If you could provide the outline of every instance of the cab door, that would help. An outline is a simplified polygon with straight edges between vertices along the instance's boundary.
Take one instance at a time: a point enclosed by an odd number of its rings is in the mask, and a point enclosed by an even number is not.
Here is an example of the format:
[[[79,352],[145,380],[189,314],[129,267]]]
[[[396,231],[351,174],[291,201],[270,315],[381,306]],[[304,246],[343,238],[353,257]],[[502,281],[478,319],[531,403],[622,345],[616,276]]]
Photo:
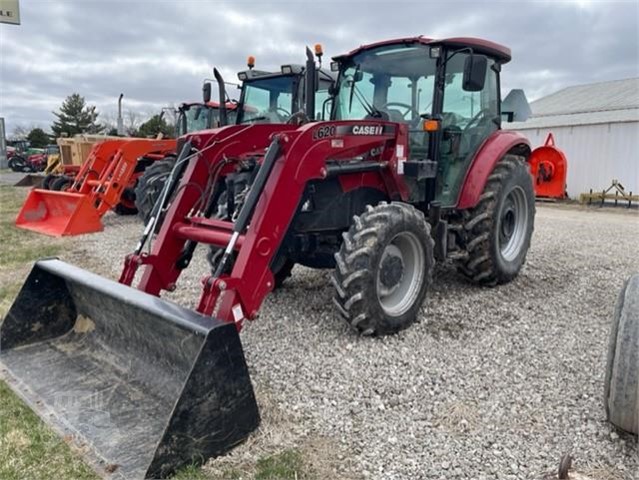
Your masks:
[[[493,59],[488,58],[483,88],[477,91],[468,91],[463,88],[464,66],[470,53],[454,53],[446,64],[442,110],[441,139],[439,148],[438,171],[436,194],[436,200],[440,201],[442,206],[455,206],[465,174],[476,152],[487,137],[500,128],[498,69]]]

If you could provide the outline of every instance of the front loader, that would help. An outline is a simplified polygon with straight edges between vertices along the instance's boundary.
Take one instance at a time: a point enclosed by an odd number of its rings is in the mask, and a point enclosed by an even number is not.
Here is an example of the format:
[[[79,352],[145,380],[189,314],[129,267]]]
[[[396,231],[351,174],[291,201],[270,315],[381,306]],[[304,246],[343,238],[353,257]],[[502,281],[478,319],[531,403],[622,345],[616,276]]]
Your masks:
[[[105,141],[94,145],[89,156],[74,178],[62,177],[52,183],[52,190],[36,189],[31,190],[15,221],[17,227],[53,236],[75,235],[103,230],[101,218],[109,209],[115,209],[120,213],[135,213],[133,199],[127,197],[127,192],[131,192],[137,178],[146,166],[156,160],[162,158],[175,147],[175,140],[122,139]]]
[[[275,274],[284,259],[317,268],[332,268],[336,312],[362,335],[385,335],[406,328],[416,321],[431,284],[434,261],[453,261],[468,280],[491,286],[514,280],[523,266],[533,230],[534,192],[526,161],[531,153],[527,139],[518,133],[500,130],[500,68],[511,59],[509,48],[473,38],[434,39],[413,37],[366,45],[333,60],[338,73],[329,120],[305,123],[236,125],[185,136],[176,162],[184,171],[168,179],[137,246],[126,258],[118,284],[56,260],[39,260],[0,328],[0,357],[12,388],[33,403],[56,413],[48,422],[63,425],[89,447],[86,456],[131,477],[166,476],[185,463],[199,462],[228,450],[256,428],[260,420],[237,333],[247,321],[255,319],[266,296],[275,288]],[[181,272],[188,267],[199,244],[219,249],[220,254],[211,257],[211,273],[204,280],[195,313],[160,298],[161,292],[176,290]],[[61,408],[56,400],[62,389],[73,394],[72,408]],[[313,67],[307,73],[308,89],[316,88]],[[306,111],[315,112],[314,95],[306,96]],[[96,395],[99,413],[87,414]],[[120,432],[130,426],[130,439]]]
[[[219,71],[214,70],[220,98],[228,99],[218,113],[220,126],[233,125],[247,125],[255,123],[268,123],[272,124],[297,123],[309,118],[313,119],[326,113],[324,106],[329,90],[335,81],[332,72],[322,69],[317,69],[317,87],[314,93],[307,92],[305,78],[306,66],[294,64],[282,65],[280,71],[271,72],[255,70],[255,57],[250,56],[247,63],[248,69],[238,72],[238,79],[242,82],[238,103],[232,102],[226,91],[225,83]],[[147,168],[136,187],[135,195],[138,214],[143,221],[147,222],[167,179],[176,165],[177,152]],[[190,125],[192,114],[180,112],[178,124],[181,128],[179,137],[197,130],[185,128]],[[306,112],[305,99],[307,95],[315,95],[317,108],[314,112]],[[204,103],[209,102],[211,95],[211,83],[204,83]],[[322,55],[321,46],[317,44],[315,53],[320,59]]]

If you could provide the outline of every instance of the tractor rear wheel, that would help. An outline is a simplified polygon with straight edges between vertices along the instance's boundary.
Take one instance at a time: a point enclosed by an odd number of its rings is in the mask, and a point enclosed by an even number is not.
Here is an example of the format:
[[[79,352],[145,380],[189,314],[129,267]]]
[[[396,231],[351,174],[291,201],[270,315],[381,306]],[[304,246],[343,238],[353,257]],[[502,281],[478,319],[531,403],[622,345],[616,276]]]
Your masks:
[[[50,190],[57,191],[65,191],[73,184],[73,179],[69,177],[63,175],[50,182]]]
[[[465,246],[468,256],[458,261],[459,270],[466,276],[475,282],[486,285],[494,285],[509,282],[517,276],[524,262],[529,248],[534,227],[535,197],[531,176],[523,157],[507,154],[498,162],[489,177],[477,205],[473,209],[463,212],[463,235],[465,239]]]
[[[140,178],[135,189],[135,205],[137,209],[139,217],[146,223],[149,219],[154,206],[156,202],[159,198],[166,181],[175,164],[176,160],[175,156],[168,156],[161,160],[157,161],[148,167]]]
[[[42,189],[50,190],[51,188],[51,184],[58,178],[58,174],[47,174],[44,178],[42,184]]]
[[[339,252],[335,254],[336,266],[332,279],[336,293],[334,301],[340,313],[356,330],[365,335],[377,335],[392,334],[410,326],[415,321],[431,282],[434,263],[434,244],[430,231],[430,227],[421,211],[408,204],[394,202],[389,204],[384,202],[375,207],[369,206],[361,216],[355,216],[351,229],[343,234],[343,242]]]

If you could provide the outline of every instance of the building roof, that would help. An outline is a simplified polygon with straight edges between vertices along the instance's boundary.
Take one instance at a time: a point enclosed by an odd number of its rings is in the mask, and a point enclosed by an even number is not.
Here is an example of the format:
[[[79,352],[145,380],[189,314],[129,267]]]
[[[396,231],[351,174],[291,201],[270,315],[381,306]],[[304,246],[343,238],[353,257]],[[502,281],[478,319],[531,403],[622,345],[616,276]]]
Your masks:
[[[582,125],[605,123],[632,122],[639,121],[639,78],[627,79],[574,86],[565,88],[531,103],[532,115],[526,122],[516,122],[508,125],[509,129],[524,129]]]

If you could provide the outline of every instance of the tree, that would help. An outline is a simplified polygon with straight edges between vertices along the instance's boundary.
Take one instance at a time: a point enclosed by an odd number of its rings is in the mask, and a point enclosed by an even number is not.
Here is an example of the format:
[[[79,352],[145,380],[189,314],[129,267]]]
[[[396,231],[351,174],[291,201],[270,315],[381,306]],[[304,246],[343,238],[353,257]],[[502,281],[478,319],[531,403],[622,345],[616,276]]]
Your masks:
[[[12,137],[11,138],[15,140],[24,140],[26,139],[29,132],[29,130],[26,126],[22,125],[16,125],[13,129]]]
[[[130,136],[137,136],[137,131],[140,124],[140,118],[137,112],[130,109],[128,109],[125,113],[123,120],[124,125],[126,134]]]
[[[96,123],[98,113],[95,106],[87,106],[84,98],[77,93],[73,93],[64,100],[59,112],[53,112],[57,119],[53,124],[51,128],[55,136],[59,138],[63,134],[70,136],[82,133],[99,133],[104,127]]]
[[[48,136],[41,128],[33,128],[29,133],[26,138],[30,143],[32,148],[45,148],[50,142],[49,134]]]
[[[164,119],[161,115],[154,115],[148,120],[142,124],[140,126],[137,132],[137,136],[145,138],[148,137],[155,137],[159,133],[163,133],[164,137],[173,137],[174,133],[173,129]]]

